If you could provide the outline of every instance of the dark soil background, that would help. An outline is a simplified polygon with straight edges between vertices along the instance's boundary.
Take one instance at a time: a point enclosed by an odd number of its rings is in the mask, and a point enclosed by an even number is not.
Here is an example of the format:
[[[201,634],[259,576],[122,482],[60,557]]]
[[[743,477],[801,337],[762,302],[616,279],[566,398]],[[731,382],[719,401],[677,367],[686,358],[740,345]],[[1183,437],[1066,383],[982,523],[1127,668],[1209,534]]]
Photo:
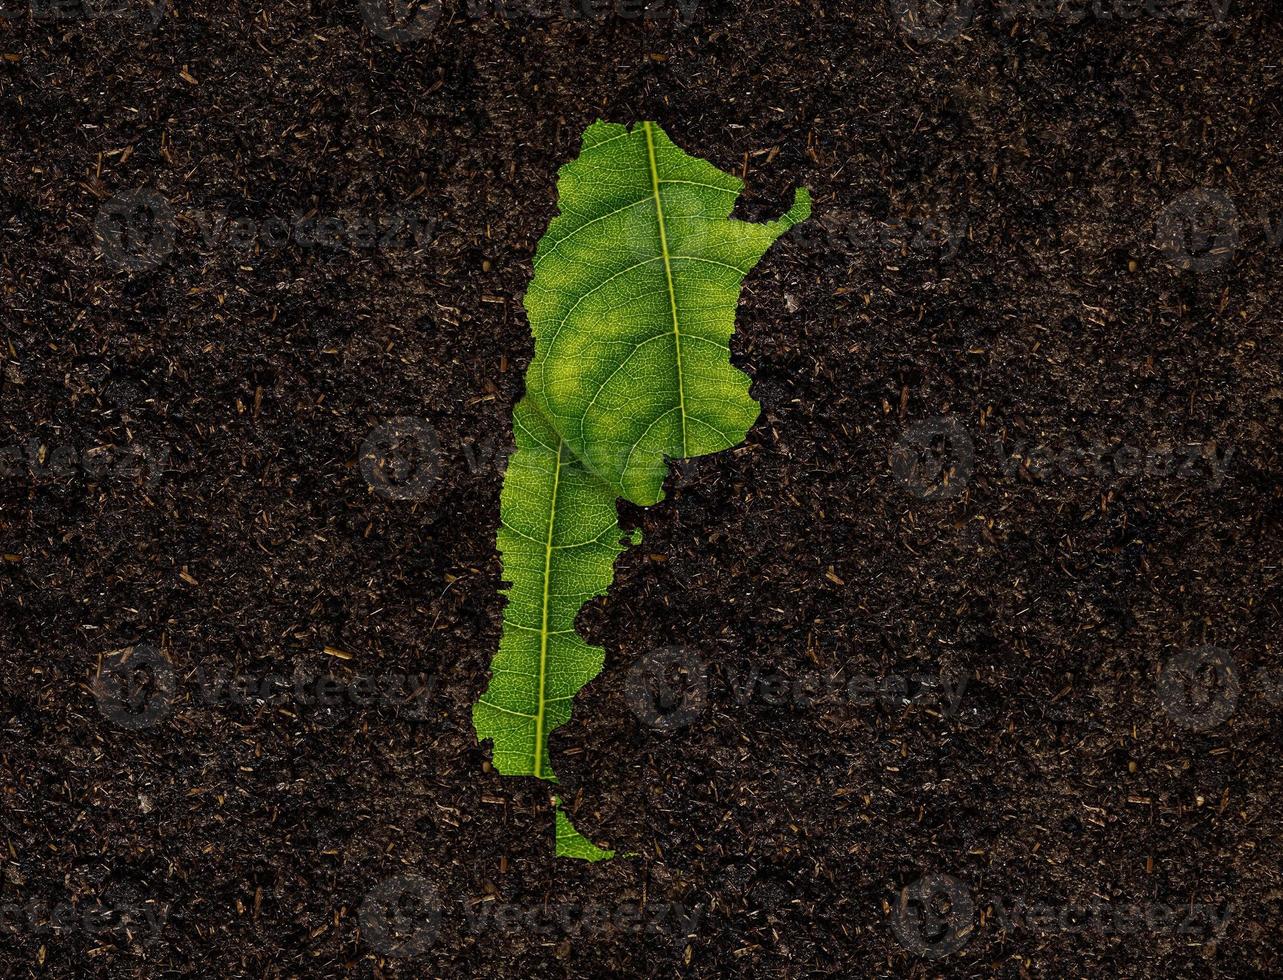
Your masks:
[[[401,22],[349,2],[41,2],[0,19],[0,721],[0,963],[4,976],[1248,976],[1280,971],[1281,874],[1280,510],[1283,12],[1268,0],[997,6],[761,2],[579,12],[555,2],[446,8]],[[552,748],[579,829],[636,856],[594,866],[553,858],[548,785],[489,772],[468,716],[499,638],[498,490],[531,341],[520,304],[535,244],[555,211],[554,177],[595,118],[658,121],[685,150],[747,177],[740,216],[774,217],[803,183],[815,193],[815,218],[777,243],[745,282],[734,352],[764,410],[743,448],[675,468],[665,503],[625,515],[646,539],[622,558],[611,594],[580,617],[609,658]],[[633,707],[655,650],[677,647],[686,661],[653,726]],[[309,690],[359,678],[374,686],[311,704]],[[967,684],[952,701],[932,686],[944,675]],[[805,694],[814,676],[837,679],[823,699]],[[303,677],[303,697],[270,681]]]

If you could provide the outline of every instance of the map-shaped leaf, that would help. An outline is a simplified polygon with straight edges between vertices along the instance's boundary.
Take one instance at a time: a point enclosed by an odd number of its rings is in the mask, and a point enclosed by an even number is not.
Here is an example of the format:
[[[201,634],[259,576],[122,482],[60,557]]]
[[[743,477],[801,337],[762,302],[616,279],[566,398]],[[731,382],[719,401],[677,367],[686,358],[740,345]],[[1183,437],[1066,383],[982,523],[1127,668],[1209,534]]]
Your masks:
[[[758,417],[760,406],[749,395],[749,378],[730,364],[729,347],[742,280],[778,236],[810,214],[809,194],[800,188],[789,211],[778,220],[758,224],[728,218],[743,182],[679,150],[653,122],[625,126],[598,121],[587,129],[579,157],[559,170],[559,212],[538,245],[525,304],[536,343],[523,397],[514,410],[515,454],[510,458],[502,493],[498,543],[508,588],[501,642],[491,664],[492,679],[472,713],[479,739],[492,739],[494,766],[504,775],[529,775],[555,782],[547,749],[549,733],[570,719],[572,699],[603,668],[604,649],[586,643],[574,629],[582,605],[607,591],[619,552],[640,540],[639,532],[624,537],[617,523],[616,498],[647,506],[660,500],[669,459],[704,455],[737,446]],[[557,853],[594,860],[612,856],[577,833],[557,804]]]

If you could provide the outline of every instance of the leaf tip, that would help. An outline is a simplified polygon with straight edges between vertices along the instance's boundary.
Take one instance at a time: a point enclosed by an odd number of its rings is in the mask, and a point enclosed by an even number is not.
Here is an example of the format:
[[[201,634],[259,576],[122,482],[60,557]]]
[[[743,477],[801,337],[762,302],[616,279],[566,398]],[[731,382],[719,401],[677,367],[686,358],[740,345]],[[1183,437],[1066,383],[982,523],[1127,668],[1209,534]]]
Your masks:
[[[812,199],[808,188],[803,186],[795,189],[793,202],[790,208],[780,220],[784,223],[786,229],[806,220],[811,216],[811,209]]]
[[[556,856],[580,859],[595,863],[613,858],[616,852],[610,849],[598,847],[576,830],[564,812],[559,797],[553,797],[555,817]]]

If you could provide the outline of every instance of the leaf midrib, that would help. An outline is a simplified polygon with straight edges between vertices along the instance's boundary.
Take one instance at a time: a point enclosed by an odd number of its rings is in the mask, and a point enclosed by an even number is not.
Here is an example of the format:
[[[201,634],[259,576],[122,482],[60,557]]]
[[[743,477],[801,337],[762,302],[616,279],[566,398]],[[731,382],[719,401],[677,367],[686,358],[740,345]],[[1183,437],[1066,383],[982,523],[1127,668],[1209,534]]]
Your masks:
[[[542,620],[540,634],[540,656],[538,680],[538,704],[536,716],[534,776],[542,779],[542,767],[544,752],[544,729],[546,710],[546,683],[549,635],[550,581],[554,531],[564,442],[561,438],[557,447],[545,546],[542,607]]]
[[[665,220],[660,192],[656,158],[651,123],[644,120],[643,126],[647,144],[648,160],[660,239],[661,253],[663,260],[672,319],[675,345],[675,365],[682,433],[682,457],[688,455],[686,413],[684,407],[684,390],[682,370],[681,337],[676,299],[666,232]]]

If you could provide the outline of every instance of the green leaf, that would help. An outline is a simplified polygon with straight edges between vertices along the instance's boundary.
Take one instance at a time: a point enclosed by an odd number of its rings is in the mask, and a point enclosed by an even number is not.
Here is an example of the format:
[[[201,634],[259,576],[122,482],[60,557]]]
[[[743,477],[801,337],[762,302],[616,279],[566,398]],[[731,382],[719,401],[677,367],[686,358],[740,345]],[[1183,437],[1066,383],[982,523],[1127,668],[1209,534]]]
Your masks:
[[[554,798],[555,816],[555,839],[556,855],[581,859],[594,862],[611,858],[615,855],[614,851],[596,846],[575,829],[561,807],[559,799]]]
[[[555,782],[547,749],[549,733],[570,719],[572,699],[603,668],[604,649],[586,643],[574,629],[582,605],[609,588],[617,555],[640,540],[639,531],[625,537],[617,524],[616,498],[647,506],[660,500],[669,459],[704,455],[737,446],[758,417],[760,406],[749,395],[749,378],[729,363],[729,344],[742,280],[778,236],[810,214],[809,194],[798,188],[791,209],[777,221],[753,223],[729,219],[742,181],[680,151],[653,122],[624,127],[599,121],[587,128],[579,157],[559,170],[559,213],[539,243],[525,305],[536,343],[523,397],[513,412],[516,453],[510,458],[502,493],[498,543],[508,590],[500,648],[491,661],[492,681],[472,712],[478,738],[493,740],[493,766],[505,775],[528,775]],[[578,834],[557,807],[557,853],[594,860],[611,856]]]

